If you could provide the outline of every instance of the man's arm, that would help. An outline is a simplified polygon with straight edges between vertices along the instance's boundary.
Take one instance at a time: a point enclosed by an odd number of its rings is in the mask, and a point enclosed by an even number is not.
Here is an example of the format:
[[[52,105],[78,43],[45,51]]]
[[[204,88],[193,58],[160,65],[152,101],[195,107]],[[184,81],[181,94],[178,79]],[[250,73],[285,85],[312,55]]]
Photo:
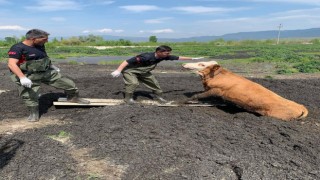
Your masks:
[[[191,57],[187,57],[179,56],[179,60],[199,60],[205,58],[203,57],[197,57],[193,58]]]
[[[21,70],[18,66],[17,64],[19,60],[14,58],[9,58],[8,62],[8,66],[11,71],[17,76],[20,78],[26,77],[25,76]]]
[[[128,63],[126,60],[122,62],[116,70],[111,73],[112,76],[115,77],[119,77],[122,71],[128,64]]]
[[[27,88],[31,88],[32,84],[33,84],[31,80],[25,76],[21,70],[18,66],[17,63],[18,63],[18,59],[10,58],[9,58],[8,62],[8,66],[9,68],[15,75],[19,77],[21,85]]]
[[[122,62],[117,69],[117,70],[121,72],[128,64],[128,62],[126,60]]]

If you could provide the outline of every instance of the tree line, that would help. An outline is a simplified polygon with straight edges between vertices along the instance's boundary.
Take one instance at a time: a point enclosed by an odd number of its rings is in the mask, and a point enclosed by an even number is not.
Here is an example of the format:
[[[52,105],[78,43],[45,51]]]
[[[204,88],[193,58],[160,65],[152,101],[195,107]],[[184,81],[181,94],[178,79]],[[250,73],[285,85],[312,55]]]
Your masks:
[[[149,37],[149,42],[133,42],[129,40],[122,39],[114,40],[106,40],[101,36],[91,35],[93,34],[85,36],[74,36],[67,38],[62,38],[64,37],[50,39],[47,45],[50,46],[131,46],[148,45],[152,45],[163,44],[164,42],[160,43],[155,35]],[[276,44],[276,39],[256,40],[243,40],[239,41],[225,40],[222,38],[206,42],[169,42],[165,44],[197,45],[195,44],[206,44],[218,46],[222,46],[253,45],[260,45],[262,44],[267,45]],[[301,44],[305,43],[316,44],[320,44],[320,39],[314,38],[316,39],[283,39],[279,44]],[[25,35],[19,38],[14,36],[12,37],[5,37],[4,40],[0,40],[0,46],[6,47],[22,41],[25,39]]]
[[[87,35],[89,36],[74,36],[67,38],[62,38],[64,37],[59,38],[55,38],[51,39],[48,43],[53,46],[57,45],[58,46],[64,46],[62,45],[69,46],[73,46],[86,45],[91,46],[89,45],[96,46],[128,46],[137,45],[137,43],[132,42],[129,40],[122,39],[116,40],[106,40],[101,36],[91,35]],[[4,40],[0,40],[0,46],[9,46],[25,40],[25,36],[19,37],[14,36],[12,37],[5,37]],[[156,36],[150,36],[149,38],[149,42],[146,43],[157,43],[158,40]]]

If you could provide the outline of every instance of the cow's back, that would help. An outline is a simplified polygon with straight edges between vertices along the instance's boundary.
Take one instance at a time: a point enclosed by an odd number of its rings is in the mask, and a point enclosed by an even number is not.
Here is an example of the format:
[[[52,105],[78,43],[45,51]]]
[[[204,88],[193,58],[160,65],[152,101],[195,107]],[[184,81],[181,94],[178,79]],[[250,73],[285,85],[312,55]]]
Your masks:
[[[306,117],[309,111],[303,106],[295,102],[284,98],[270,90],[255,82],[224,69],[222,69],[220,73],[213,78],[207,80],[206,84],[213,93],[213,95],[222,97],[224,99],[234,103],[245,109],[249,111],[258,113],[265,116],[269,116],[277,118],[284,120],[289,120]]]

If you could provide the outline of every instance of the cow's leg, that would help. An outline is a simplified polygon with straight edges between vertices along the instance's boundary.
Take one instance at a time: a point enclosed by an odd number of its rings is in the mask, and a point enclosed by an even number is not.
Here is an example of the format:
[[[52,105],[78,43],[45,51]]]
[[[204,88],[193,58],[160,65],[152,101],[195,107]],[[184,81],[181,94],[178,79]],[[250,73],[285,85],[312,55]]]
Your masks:
[[[205,91],[205,92],[193,95],[192,97],[176,102],[179,104],[185,104],[189,102],[189,101],[196,100],[203,98],[214,96],[213,95],[211,91]]]
[[[193,96],[188,99],[192,100],[196,100],[209,97],[213,96],[213,95],[211,91],[205,91],[205,92],[193,95]]]

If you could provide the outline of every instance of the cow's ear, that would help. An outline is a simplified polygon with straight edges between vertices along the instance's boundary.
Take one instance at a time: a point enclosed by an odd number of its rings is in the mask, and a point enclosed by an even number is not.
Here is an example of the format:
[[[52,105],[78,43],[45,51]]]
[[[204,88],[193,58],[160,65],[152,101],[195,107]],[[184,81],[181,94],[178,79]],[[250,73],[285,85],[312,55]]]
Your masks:
[[[211,68],[210,70],[209,77],[212,78],[215,76],[215,72],[214,68]]]
[[[214,65],[213,65],[212,69],[215,71],[217,71],[221,66],[217,64],[216,64]]]
[[[213,66],[210,70],[209,76],[212,78],[219,73],[221,66],[216,64],[217,65],[213,65]]]
[[[215,75],[219,74],[222,68],[220,65],[214,65],[214,69],[213,67],[215,74]]]

